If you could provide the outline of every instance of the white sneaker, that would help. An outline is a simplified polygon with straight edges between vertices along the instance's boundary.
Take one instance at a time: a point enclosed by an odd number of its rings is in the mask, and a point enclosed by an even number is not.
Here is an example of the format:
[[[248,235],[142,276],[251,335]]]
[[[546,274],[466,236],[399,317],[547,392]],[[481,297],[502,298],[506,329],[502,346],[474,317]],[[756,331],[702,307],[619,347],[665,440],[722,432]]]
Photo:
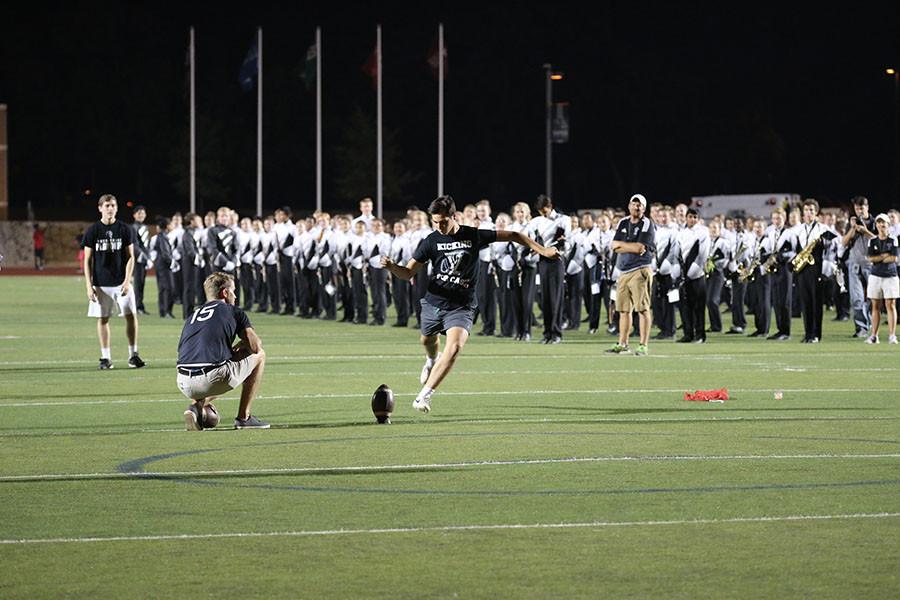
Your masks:
[[[876,344],[880,343],[879,338],[875,335],[870,335],[867,339],[866,337],[865,343],[870,344]]]
[[[889,336],[888,341],[889,344],[898,344],[898,339],[896,335],[891,335],[893,336]]]
[[[425,414],[429,413],[431,408],[430,403],[430,398],[423,398],[417,397],[414,401],[412,407],[417,411],[419,411]]]

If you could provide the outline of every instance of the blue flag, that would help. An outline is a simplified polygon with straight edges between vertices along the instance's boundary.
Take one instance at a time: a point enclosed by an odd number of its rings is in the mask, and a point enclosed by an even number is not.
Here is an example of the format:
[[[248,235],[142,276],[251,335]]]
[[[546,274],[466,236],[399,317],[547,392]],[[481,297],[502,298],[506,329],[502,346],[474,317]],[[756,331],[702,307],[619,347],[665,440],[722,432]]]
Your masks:
[[[254,87],[256,78],[258,74],[258,38],[254,38],[250,48],[241,66],[239,74],[239,82],[241,87],[244,92],[250,92]]]

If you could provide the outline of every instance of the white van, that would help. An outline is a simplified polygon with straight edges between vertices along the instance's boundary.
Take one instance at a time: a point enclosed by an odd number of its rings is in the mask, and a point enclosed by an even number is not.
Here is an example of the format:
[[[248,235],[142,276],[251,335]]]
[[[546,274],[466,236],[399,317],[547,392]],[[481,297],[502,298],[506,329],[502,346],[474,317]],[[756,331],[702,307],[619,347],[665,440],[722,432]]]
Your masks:
[[[737,216],[761,218],[768,218],[774,208],[779,206],[787,210],[793,205],[799,203],[801,196],[797,194],[783,193],[769,193],[765,194],[748,194],[703,196],[691,197],[691,207],[696,208],[700,216],[707,221],[717,214],[723,214],[727,216]]]

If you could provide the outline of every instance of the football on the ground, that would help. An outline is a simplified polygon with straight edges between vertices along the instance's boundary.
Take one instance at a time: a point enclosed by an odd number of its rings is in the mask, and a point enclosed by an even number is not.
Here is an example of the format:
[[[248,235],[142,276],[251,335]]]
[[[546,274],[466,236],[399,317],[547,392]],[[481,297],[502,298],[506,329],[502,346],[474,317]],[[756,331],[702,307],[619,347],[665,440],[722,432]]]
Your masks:
[[[202,429],[208,429],[215,428],[219,422],[220,418],[216,408],[211,404],[206,404],[201,411],[201,424]]]
[[[371,408],[378,424],[390,424],[390,417],[394,409],[395,404],[392,390],[386,384],[382,384],[377,388],[373,394],[371,402]]]

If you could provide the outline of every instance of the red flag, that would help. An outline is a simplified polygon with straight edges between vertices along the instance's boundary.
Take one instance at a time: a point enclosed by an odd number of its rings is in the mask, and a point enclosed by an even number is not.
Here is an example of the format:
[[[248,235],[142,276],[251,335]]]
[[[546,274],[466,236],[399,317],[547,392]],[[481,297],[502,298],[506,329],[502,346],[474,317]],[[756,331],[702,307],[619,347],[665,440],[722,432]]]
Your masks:
[[[368,58],[361,68],[364,74],[371,78],[372,80],[373,87],[377,85],[378,71],[378,50],[376,46],[372,51]]]
[[[436,38],[430,50],[427,58],[427,62],[432,72],[433,77],[438,78],[440,73],[439,54],[439,46],[437,38]],[[448,63],[447,58],[447,49],[445,44],[442,52],[443,68],[443,76],[446,80],[447,74]]]

